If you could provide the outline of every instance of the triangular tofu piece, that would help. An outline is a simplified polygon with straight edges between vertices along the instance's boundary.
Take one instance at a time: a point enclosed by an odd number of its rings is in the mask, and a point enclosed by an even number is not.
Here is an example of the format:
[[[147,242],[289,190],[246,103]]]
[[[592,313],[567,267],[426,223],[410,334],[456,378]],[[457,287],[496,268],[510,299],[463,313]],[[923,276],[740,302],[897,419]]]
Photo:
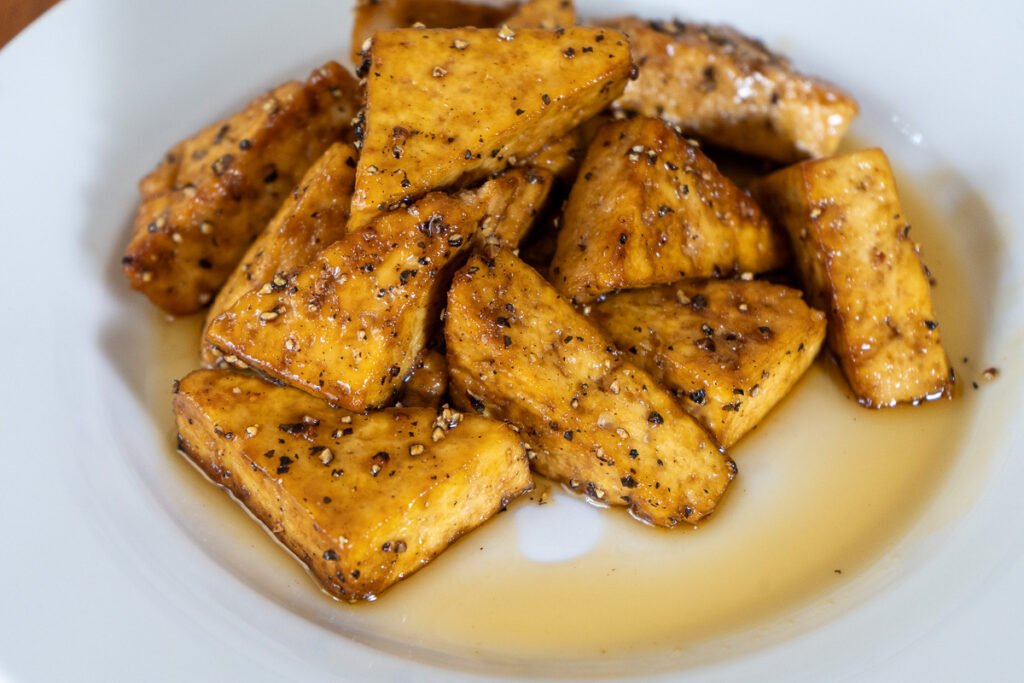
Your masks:
[[[755,182],[752,189],[767,212],[790,234],[801,279],[810,301],[829,313],[828,342],[858,400],[867,407],[890,407],[902,403],[914,404],[952,395],[955,377],[941,342],[941,334],[932,303],[930,283],[901,205],[892,169],[882,149],[866,149],[822,160],[808,161],[780,170]]]
[[[376,215],[401,206],[431,190],[478,181],[533,153],[597,113],[622,92],[631,71],[630,47],[622,34],[604,29],[576,28],[555,32],[535,29],[501,30],[455,29],[404,29],[375,34],[368,59],[359,73],[366,78],[366,106],[356,130],[363,133],[352,210],[352,227],[368,225]]]
[[[653,21],[629,17],[601,22],[628,35],[635,60],[642,65],[638,78],[630,83],[615,107],[665,119],[681,126],[685,132],[712,144],[785,163],[833,154],[858,112],[858,104],[849,94],[832,84],[797,72],[785,57],[772,52],[762,43],[729,27],[677,21]]]
[[[639,118],[605,124],[591,144],[567,203],[552,269],[553,281],[562,294],[579,302],[591,301],[613,290],[673,283],[685,277],[708,277],[740,272],[763,272],[784,266],[789,254],[784,235],[774,229],[751,198],[718,171],[713,162],[695,145],[659,119]]]
[[[452,196],[442,193],[429,194],[411,207],[382,216],[367,230],[352,232],[322,251],[302,269],[278,276],[244,295],[208,327],[207,339],[223,351],[227,362],[250,367],[356,412],[384,405],[391,399],[413,367],[437,323],[449,280],[494,206],[507,206],[493,197],[491,183],[505,182],[498,178],[477,190]]]
[[[142,201],[135,218],[132,237],[121,263],[131,285],[167,312],[178,316],[194,313],[205,307],[232,273],[254,238],[262,231],[306,171],[331,144],[352,133],[351,122],[359,107],[360,91],[356,79],[338,64],[330,61],[314,71],[305,83],[290,81],[252,101],[246,108],[172,147],[161,164],[140,182]]]
[[[573,0],[524,0],[508,18],[505,23],[513,29],[526,28],[537,28],[551,30],[568,28],[575,25],[576,17]]]
[[[456,276],[448,298],[445,331],[452,395],[467,407],[520,425],[522,438],[535,450],[532,464],[541,473],[600,503],[627,507],[634,517],[663,528],[692,523],[711,513],[735,473],[735,465],[717,449],[713,439],[652,376],[615,351],[611,340],[553,289],[539,274],[507,251],[500,251],[493,260],[475,255]]]
[[[750,430],[787,394],[815,359],[824,339],[826,326],[824,314],[805,305],[798,290],[760,281],[724,280],[686,280],[676,285],[617,293],[591,306],[590,316],[631,360],[651,373],[660,384],[674,392],[684,409],[700,421],[718,440],[722,447],[729,448]]]
[[[343,600],[372,600],[387,587],[417,571],[461,535],[477,527],[532,486],[524,448],[511,428],[481,417],[428,409],[391,409],[365,415],[348,413],[291,388],[272,385],[252,376],[217,370],[197,371],[180,381],[174,400],[180,447],[215,483],[224,486],[302,562],[326,591]]]
[[[353,189],[357,152],[349,143],[336,143],[324,153],[308,171],[265,229],[249,248],[239,265],[218,294],[207,313],[206,327],[247,292],[272,280],[277,274],[290,272],[306,264],[321,250],[345,235]],[[201,354],[204,362],[212,366],[223,357],[204,337]]]

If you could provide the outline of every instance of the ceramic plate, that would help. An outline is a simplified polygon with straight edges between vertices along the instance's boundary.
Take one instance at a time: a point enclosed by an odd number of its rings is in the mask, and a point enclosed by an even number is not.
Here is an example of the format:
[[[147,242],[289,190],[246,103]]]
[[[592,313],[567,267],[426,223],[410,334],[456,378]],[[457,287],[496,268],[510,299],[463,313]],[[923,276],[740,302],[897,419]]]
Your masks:
[[[762,426],[733,449],[741,473],[716,516],[696,531],[656,532],[555,490],[519,502],[372,605],[353,607],[332,602],[243,512],[174,453],[168,382],[195,366],[196,321],[166,319],[125,286],[118,264],[137,199],[136,183],[170,145],[284,79],[302,77],[323,60],[347,56],[350,4],[340,1],[216,3],[65,0],[0,52],[0,220],[4,233],[2,318],[3,558],[0,562],[0,674],[14,680],[460,680],[575,676],[697,680],[1009,680],[1023,677],[1024,593],[1024,459],[1020,459],[1024,329],[1024,222],[1019,35],[1024,9],[1005,3],[928,3],[722,0],[686,2],[686,17],[728,21],[787,52],[801,69],[825,76],[855,93],[864,108],[846,147],[882,146],[891,157],[917,237],[938,283],[934,293],[945,341],[961,383],[957,401],[911,410],[873,412],[855,406],[827,359],[820,362]],[[664,18],[684,9],[672,1],[580,2],[587,17],[629,12]],[[1000,370],[994,382],[982,379],[989,366]]]

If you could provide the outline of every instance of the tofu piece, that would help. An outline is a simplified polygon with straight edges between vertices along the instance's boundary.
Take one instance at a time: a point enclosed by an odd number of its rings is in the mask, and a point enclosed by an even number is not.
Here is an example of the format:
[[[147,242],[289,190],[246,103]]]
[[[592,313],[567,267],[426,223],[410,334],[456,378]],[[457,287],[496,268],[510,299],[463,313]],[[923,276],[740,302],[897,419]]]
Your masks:
[[[552,280],[561,294],[578,302],[588,302],[617,289],[669,284],[685,277],[721,276],[736,272],[765,272],[786,265],[789,254],[784,234],[775,230],[750,197],[724,177],[700,149],[660,120],[642,117],[605,124],[593,141],[569,197],[551,269]]]
[[[524,449],[517,435],[505,425],[473,415],[439,414],[431,409],[391,409],[363,415],[346,412],[291,388],[272,385],[255,377],[221,370],[201,370],[182,379],[173,400],[181,450],[213,481],[226,489],[309,569],[310,573],[330,595],[346,601],[373,600],[394,583],[416,572],[461,536],[480,525],[532,486]]]
[[[421,407],[439,409],[445,401],[448,391],[448,366],[446,356],[433,348],[424,351],[419,360],[415,365],[411,374],[406,380],[402,389],[401,398],[402,405],[406,407]]]
[[[826,330],[826,315],[805,305],[798,290],[762,281],[686,279],[675,285],[616,293],[591,306],[590,317],[630,359],[676,395],[683,408],[709,430],[723,448],[730,449],[741,437],[755,427],[794,386],[815,359],[823,343]]]
[[[526,28],[536,28],[549,30],[570,28],[576,24],[576,15],[573,0],[523,0],[508,18],[505,23],[513,29]]]
[[[594,115],[621,94],[631,70],[629,47],[624,35],[605,29],[572,28],[560,33],[536,29],[500,30],[468,29],[404,29],[377,33],[372,40],[369,59],[359,73],[367,79],[365,108],[356,124],[361,146],[351,220],[353,230],[369,224],[377,214],[402,206],[432,190],[472,184],[504,169],[515,159],[524,159]]]
[[[522,168],[510,170],[486,183],[479,192],[487,205],[488,215],[475,238],[479,247],[502,247],[514,250],[518,248],[545,207],[550,192],[555,181],[551,172],[545,169]]]
[[[828,343],[860,403],[868,407],[887,407],[902,403],[917,403],[952,395],[954,378],[940,340],[940,333],[932,305],[929,281],[909,233],[910,225],[902,211],[893,174],[885,154],[880,149],[868,149],[824,160],[804,162],[781,170],[755,182],[751,189],[768,214],[788,231],[794,249],[796,263],[810,302],[828,313]]]
[[[352,232],[322,251],[304,267],[245,295],[209,325],[207,339],[222,350],[228,363],[238,362],[350,410],[361,411],[385,405],[391,401],[414,366],[438,322],[449,280],[488,215],[487,188],[454,196],[434,192],[410,207],[383,216],[369,229]]]
[[[712,439],[648,373],[629,363],[598,328],[563,299],[540,275],[504,250],[490,260],[476,255],[457,273],[447,301],[445,331],[452,395],[480,413],[515,423],[534,452],[532,465],[537,471],[600,503],[627,507],[634,518],[661,527],[692,524],[710,514],[735,473],[735,464],[720,452]]]
[[[616,105],[621,109],[664,118],[681,126],[684,132],[713,144],[786,163],[833,154],[860,108],[851,96],[830,82],[798,73],[786,58],[769,50],[761,43],[729,27],[692,23],[647,21],[634,18],[622,18],[602,23],[628,34],[640,73],[638,79],[630,83]]]
[[[203,362],[212,366],[223,357],[205,338],[205,331],[213,320],[235,303],[242,295],[271,281],[280,274],[288,273],[306,264],[321,250],[345,235],[354,181],[357,152],[351,144],[338,142],[331,146],[306,173],[264,230],[250,246],[239,265],[220,291],[207,312],[201,351]]]
[[[289,82],[254,100],[242,111],[215,124],[171,149],[157,168],[140,182],[141,203],[134,221],[133,233],[122,260],[123,270],[132,287],[144,293],[153,303],[174,316],[195,313],[209,304],[239,263],[254,238],[262,231],[306,171],[326,149],[350,130],[350,124],[358,109],[359,89],[356,80],[338,64],[329,62],[313,72],[306,83]]]
[[[353,63],[359,65],[364,57],[362,51],[367,41],[377,32],[394,29],[411,27],[415,24],[421,24],[427,28],[446,28],[473,27],[486,28],[495,27],[506,21],[517,8],[514,2],[499,3],[469,2],[458,0],[357,0],[354,12],[354,23],[352,32],[351,45]]]

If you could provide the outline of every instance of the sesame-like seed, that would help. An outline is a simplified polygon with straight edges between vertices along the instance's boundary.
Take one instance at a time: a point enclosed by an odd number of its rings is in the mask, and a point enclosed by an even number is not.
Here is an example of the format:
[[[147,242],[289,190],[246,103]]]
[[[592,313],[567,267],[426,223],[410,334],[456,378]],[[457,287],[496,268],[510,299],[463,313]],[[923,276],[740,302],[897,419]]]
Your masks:
[[[983,371],[982,378],[987,381],[991,381],[995,379],[999,376],[999,370],[994,367],[990,367]]]
[[[205,305],[209,303],[212,299],[212,294],[208,292],[203,292],[198,295],[198,301],[201,305]]]
[[[618,381],[616,380],[610,384],[608,388],[610,392],[614,395],[618,395],[620,391],[620,387]]]
[[[278,318],[279,315],[276,311],[272,310],[270,311],[266,311],[260,314],[260,319],[266,322],[272,321]]]
[[[814,208],[810,213],[810,217],[812,220],[816,219],[822,215],[822,212],[820,208]]]
[[[271,97],[263,103],[262,107],[263,113],[271,114],[277,111],[279,106],[278,102],[275,98]]]
[[[325,448],[319,453],[318,457],[321,463],[326,466],[330,464],[334,458],[334,454],[329,448]]]
[[[676,294],[676,298],[677,302],[681,305],[690,305],[691,301],[690,297],[687,296],[683,290],[677,290]]]
[[[185,187],[183,191],[184,195],[188,198],[193,198],[197,195],[197,191],[194,186],[188,185],[190,186]]]
[[[284,346],[287,351],[294,351],[296,348],[296,342],[290,338],[285,341]]]
[[[352,421],[352,417],[349,415],[345,415],[347,416],[342,416],[340,419],[341,423],[346,424],[350,424]]]
[[[573,398],[570,402],[570,406],[574,409],[578,409],[580,404],[578,398]]]
[[[738,306],[738,310],[745,313],[748,312],[749,308],[748,304],[744,303],[740,303]]]
[[[620,427],[615,430],[616,435],[620,438],[624,439],[628,439],[630,435],[629,435],[628,431]]]
[[[414,457],[423,454],[425,451],[425,446],[422,444],[416,443],[418,444],[412,444],[409,448],[409,455]]]
[[[366,170],[367,174],[373,175],[379,172],[379,168],[375,165],[369,165]]]
[[[432,440],[436,443],[445,438],[446,434],[445,430],[442,427],[438,426],[433,429],[431,436]]]
[[[458,50],[465,50],[469,45],[468,41],[461,39],[455,39],[452,44],[451,47]]]
[[[255,437],[258,432],[258,425],[250,425],[245,428],[245,432],[248,437]]]
[[[503,24],[498,33],[499,38],[503,40],[511,40],[515,38],[515,31],[508,26],[507,24]]]
[[[204,235],[208,235],[212,234],[213,230],[213,224],[208,221],[203,221],[200,226],[200,232]]]
[[[370,469],[371,473],[372,476],[376,477],[379,473],[381,470],[381,465],[373,464]]]
[[[142,281],[147,283],[151,281],[153,278],[153,274],[149,271],[143,271],[141,277]]]
[[[748,282],[754,280],[754,274],[748,271],[744,272],[740,275],[740,280]]]
[[[440,66],[435,66],[432,71],[433,78],[442,78],[448,74],[447,70]]]

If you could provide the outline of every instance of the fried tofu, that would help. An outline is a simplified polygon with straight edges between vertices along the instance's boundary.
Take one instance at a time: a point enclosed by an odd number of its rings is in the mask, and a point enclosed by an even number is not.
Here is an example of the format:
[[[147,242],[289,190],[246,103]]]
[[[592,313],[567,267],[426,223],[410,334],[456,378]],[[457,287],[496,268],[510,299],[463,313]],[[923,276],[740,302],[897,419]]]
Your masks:
[[[507,19],[506,24],[513,29],[526,28],[537,28],[550,30],[570,28],[576,24],[576,16],[573,0],[524,0]]]
[[[348,409],[360,411],[385,405],[393,398],[412,369],[438,321],[449,281],[488,215],[487,185],[479,190],[452,196],[434,192],[410,207],[383,216],[369,229],[352,232],[322,251],[304,267],[248,293],[214,321],[207,330],[207,339],[222,350],[228,363],[241,363]]]
[[[921,263],[901,207],[892,170],[884,153],[878,149],[868,149],[824,160],[804,162],[776,172],[756,182],[751,188],[767,213],[787,229],[794,248],[796,263],[810,302],[828,313],[828,342],[858,400],[867,407],[887,407],[902,403],[914,403],[951,395],[953,379],[932,305],[929,280]]]
[[[358,65],[364,58],[362,51],[368,40],[377,32],[394,29],[411,27],[415,24],[421,24],[427,28],[446,28],[473,27],[485,28],[496,27],[506,20],[518,8],[514,2],[496,3],[468,2],[457,0],[358,0],[354,12],[354,21],[351,44],[353,62]]]
[[[475,183],[530,155],[587,120],[621,94],[630,73],[631,63],[628,43],[623,35],[606,29],[572,28],[560,33],[535,29],[404,29],[377,33],[371,42],[370,57],[359,72],[366,77],[366,105],[356,126],[362,144],[350,221],[353,229],[368,225],[376,215],[404,205],[430,191]]]
[[[133,235],[121,263],[131,285],[168,313],[182,315],[193,313],[208,305],[239,263],[252,241],[265,227],[303,175],[323,152],[350,130],[350,123],[358,108],[359,88],[351,74],[332,61],[314,71],[306,83],[289,82],[251,102],[242,112],[217,123],[171,149],[159,167],[140,182],[142,201],[135,218]]]
[[[789,256],[785,235],[775,230],[751,198],[722,175],[702,151],[661,120],[643,117],[605,124],[592,142],[566,206],[551,271],[554,284],[563,295],[578,302],[589,302],[612,290],[669,284],[685,277],[717,276],[737,272],[766,272],[785,265]]]
[[[603,23],[628,35],[640,73],[638,79],[630,83],[615,106],[641,114],[662,117],[681,126],[686,133],[720,146],[786,163],[833,154],[859,110],[855,99],[835,85],[797,72],[786,58],[770,51],[762,43],[725,26],[621,18]]]
[[[353,190],[357,152],[350,143],[335,143],[311,167],[265,229],[249,248],[239,265],[220,291],[207,313],[206,327],[244,294],[306,264],[321,250],[344,236],[349,215],[351,197]],[[204,328],[202,356],[204,362],[212,366],[221,359],[221,354],[206,341]]]
[[[683,408],[709,430],[723,448],[731,448],[741,437],[755,427],[793,387],[815,359],[825,339],[826,315],[805,305],[798,290],[761,281],[686,279],[676,285],[617,293],[592,306],[590,316],[629,358],[677,396]]]
[[[504,250],[491,260],[475,255],[457,274],[447,300],[445,331],[452,394],[480,413],[514,422],[534,452],[532,464],[536,470],[603,504],[627,507],[635,518],[663,528],[695,522],[711,513],[735,473],[735,466],[716,446],[713,440],[648,373],[638,368],[614,350],[610,340],[536,272]]]
[[[216,483],[224,487],[307,567],[326,592],[344,601],[373,600],[386,588],[420,569],[461,536],[482,524],[517,496],[533,488],[525,453],[517,435],[505,425],[480,417],[425,409],[391,409],[363,415],[346,412],[291,388],[272,385],[254,377],[220,370],[194,371],[181,381],[173,400],[181,449]]]
[[[424,407],[437,409],[444,403],[448,390],[448,368],[446,356],[435,349],[427,349],[423,353],[402,387],[401,404],[406,407]]]
[[[536,219],[543,210],[554,183],[554,178],[551,172],[541,168],[531,169],[512,169],[486,183],[480,190],[481,197],[487,204],[488,215],[475,239],[480,247],[503,247],[516,250],[533,226]]]

